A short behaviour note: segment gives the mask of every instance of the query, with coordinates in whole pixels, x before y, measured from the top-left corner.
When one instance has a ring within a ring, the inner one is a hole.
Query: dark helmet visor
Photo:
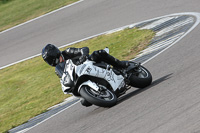
[[[49,44],[44,47],[46,48],[43,48],[42,52],[42,56],[45,62],[46,62],[50,65],[53,66],[57,66],[55,65],[59,64],[59,59],[61,55],[61,53],[59,49],[53,45],[51,44]]]

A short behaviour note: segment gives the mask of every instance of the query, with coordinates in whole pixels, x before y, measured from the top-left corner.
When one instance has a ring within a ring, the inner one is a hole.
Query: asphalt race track
[[[153,59],[144,64],[151,72],[154,80],[151,86],[142,90],[133,90],[119,100],[118,104],[111,108],[102,108],[95,106],[87,108],[82,106],[78,103],[31,129],[26,132],[53,133],[65,132],[82,133],[100,133],[104,132],[109,133],[182,133],[200,133],[200,68],[199,36],[200,24],[188,34],[174,45]],[[93,35],[106,31],[130,24],[174,13],[189,12],[196,12],[200,13],[200,1],[194,0],[164,0],[166,1],[154,0],[143,1],[137,0],[85,0],[77,4],[47,16],[4,33],[0,34],[0,54],[1,66],[32,56],[40,52],[43,46],[47,43],[54,43],[59,46]]]

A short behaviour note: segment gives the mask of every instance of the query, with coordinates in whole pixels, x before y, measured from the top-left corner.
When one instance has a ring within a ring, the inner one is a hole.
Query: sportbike
[[[65,67],[62,75],[62,79],[66,79],[65,80],[70,86],[70,91],[74,96],[83,98],[85,100],[82,104],[85,106],[91,105],[92,104],[103,107],[109,107],[114,106],[117,102],[117,98],[124,94],[125,94],[126,91],[132,87],[140,88],[144,88],[150,85],[152,81],[152,76],[151,74],[146,68],[139,64],[131,61],[128,61],[130,65],[125,69],[121,69],[112,67],[108,64],[104,63],[106,62],[97,63],[88,59],[82,64],[80,65],[75,65],[70,59],[65,62],[64,62],[66,67]]]

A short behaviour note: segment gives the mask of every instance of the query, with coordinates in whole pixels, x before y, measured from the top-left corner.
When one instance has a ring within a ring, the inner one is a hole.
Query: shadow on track
[[[171,74],[169,74],[158,79],[154,81],[153,81],[151,85],[147,87],[142,89],[138,89],[134,91],[122,96],[118,99],[118,103],[116,104],[119,104],[133,96],[134,96],[143,92],[144,91],[145,91],[153,87],[154,86],[155,86],[171,78],[173,74],[172,72]]]

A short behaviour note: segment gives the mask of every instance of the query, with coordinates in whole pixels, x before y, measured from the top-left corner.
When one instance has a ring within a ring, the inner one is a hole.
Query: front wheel
[[[140,88],[144,88],[148,86],[152,83],[152,76],[150,72],[144,67],[143,66],[139,66],[136,70],[132,72],[130,78],[129,77],[130,83],[130,85],[134,87]]]
[[[95,91],[95,90],[88,86],[82,86],[80,90],[80,95],[89,102],[95,105],[103,107],[110,107],[114,106],[117,102],[117,98],[115,94],[109,90],[107,89],[103,90],[99,92]]]

